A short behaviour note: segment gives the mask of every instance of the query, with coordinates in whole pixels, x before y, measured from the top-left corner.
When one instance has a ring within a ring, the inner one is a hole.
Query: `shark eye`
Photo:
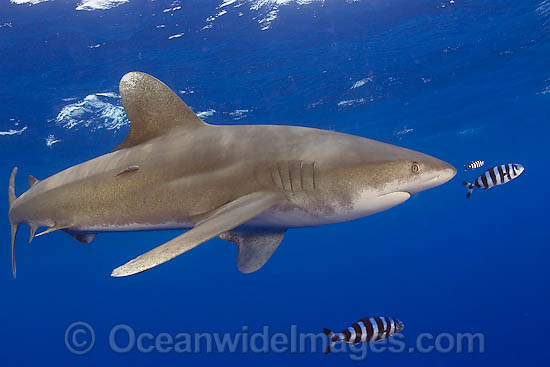
[[[416,174],[419,173],[420,169],[420,167],[419,163],[415,162],[413,162],[411,166],[411,169],[412,173]]]

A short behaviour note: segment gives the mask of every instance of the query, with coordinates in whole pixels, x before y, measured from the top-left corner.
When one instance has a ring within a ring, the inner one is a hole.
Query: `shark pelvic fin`
[[[257,230],[238,229],[220,234],[219,239],[230,241],[236,244],[238,248],[237,266],[242,273],[251,273],[257,271],[268,261],[280,244],[283,239],[286,229],[259,229]]]
[[[34,177],[35,176],[29,175],[29,187],[32,187],[40,181]]]
[[[213,211],[210,215],[198,222],[194,228],[166,243],[144,254],[113,270],[111,276],[116,277],[120,277],[127,276],[142,272],[168,261],[196,247],[204,242],[232,229],[250,220],[283,200],[280,194],[272,192],[256,192],[244,196],[232,201]]]
[[[137,145],[159,136],[167,134],[174,129],[193,129],[207,126],[168,86],[150,75],[139,72],[130,72],[121,79],[119,89],[123,106],[130,121],[130,130],[127,137],[114,151]]]

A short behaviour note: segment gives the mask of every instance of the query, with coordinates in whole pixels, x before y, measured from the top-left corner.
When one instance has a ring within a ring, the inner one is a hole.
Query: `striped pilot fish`
[[[483,160],[476,160],[478,161],[473,161],[473,162],[467,165],[464,165],[465,169],[465,171],[471,170],[482,167],[485,163]]]
[[[361,342],[372,342],[381,340],[396,334],[403,330],[404,324],[397,319],[390,317],[374,317],[370,318],[364,318],[355,323],[347,329],[340,333],[334,333],[330,330],[325,328],[324,332],[328,337],[330,343],[326,350],[325,354],[328,354],[334,345],[339,341],[354,345],[355,345]]]
[[[487,170],[472,183],[465,181],[462,182],[468,189],[467,198],[470,198],[474,188],[478,188],[489,189],[495,186],[504,184],[518,177],[524,171],[524,167],[519,164],[506,164],[493,167]]]

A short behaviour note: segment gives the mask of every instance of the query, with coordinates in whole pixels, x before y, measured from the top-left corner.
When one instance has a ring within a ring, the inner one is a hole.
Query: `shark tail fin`
[[[16,279],[16,271],[15,252],[15,242],[18,229],[19,228],[19,224],[11,224],[11,248],[12,272],[13,278]]]
[[[468,191],[466,195],[467,198],[470,198],[472,194],[474,187],[475,186],[471,183],[467,181],[463,181],[463,185],[467,187],[468,189]]]
[[[19,223],[13,223],[10,217],[11,233],[11,250],[12,270],[13,278],[16,279],[16,273],[15,252],[15,243],[17,232],[19,227]],[[9,182],[8,192],[8,196],[10,209],[17,198],[15,194],[15,177],[19,168],[14,167],[11,174]]]
[[[326,328],[323,329],[324,334],[328,337],[329,344],[326,349],[324,354],[328,354],[339,339],[338,335],[334,333],[330,330]]]

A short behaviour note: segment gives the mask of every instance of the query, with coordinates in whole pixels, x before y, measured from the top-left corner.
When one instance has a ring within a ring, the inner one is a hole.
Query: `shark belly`
[[[315,226],[338,223],[356,219],[378,213],[387,210],[404,202],[410,198],[409,192],[394,192],[386,194],[381,194],[371,191],[362,191],[349,207],[335,203],[330,204],[331,210],[325,211],[319,211],[314,208],[301,206],[281,207],[275,207],[267,211],[255,218],[245,224],[245,226],[255,227],[276,228],[294,228]]]
[[[83,233],[120,232],[165,230],[188,229],[192,228],[195,225],[190,221],[183,221],[181,222],[148,223],[131,223],[114,225],[109,223],[103,224],[105,225],[97,224],[88,226],[84,225],[76,227],[69,228],[72,232]]]

